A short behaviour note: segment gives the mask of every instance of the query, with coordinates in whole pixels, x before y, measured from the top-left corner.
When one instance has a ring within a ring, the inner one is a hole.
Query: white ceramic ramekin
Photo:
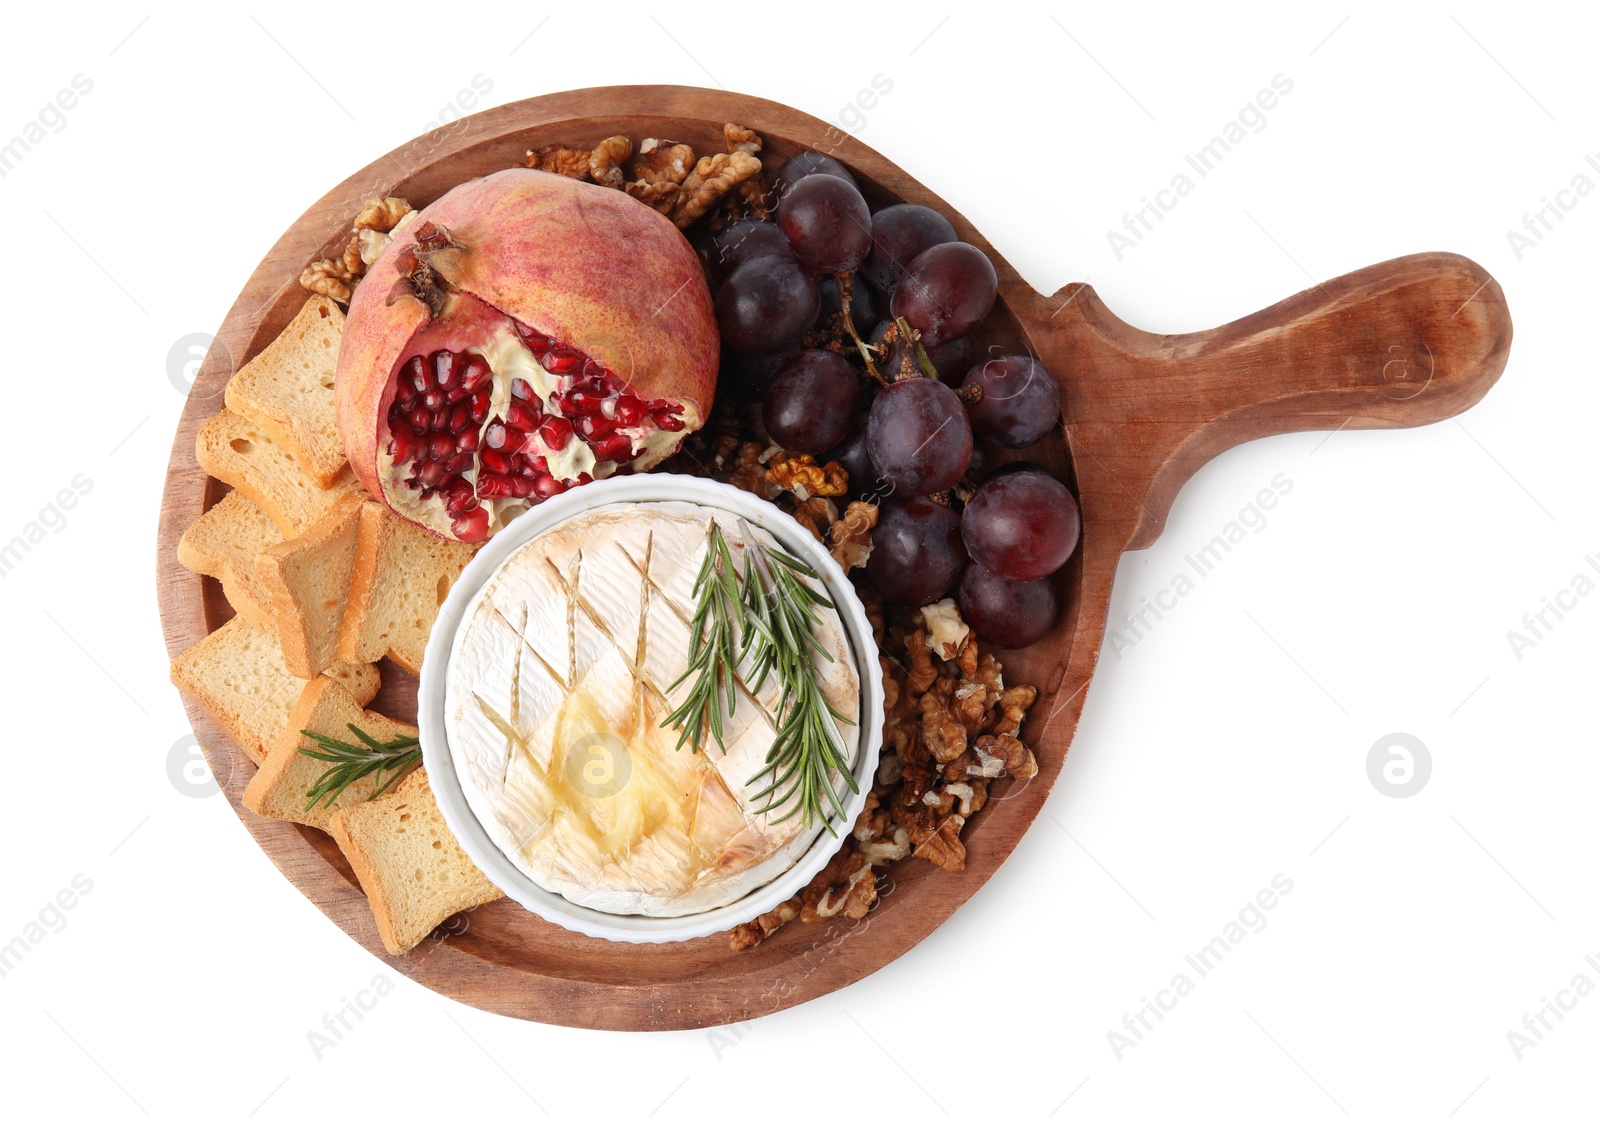
[[[745,491],[706,478],[652,473],[620,476],[575,488],[524,513],[484,545],[452,587],[431,632],[420,675],[418,721],[424,764],[442,816],[470,858],[508,896],[546,920],[587,935],[620,942],[659,943],[680,941],[725,931],[769,911],[798,892],[820,871],[849,835],[875,775],[884,721],[882,680],[871,626],[853,586],[816,538],[778,508]],[[580,906],[544,889],[521,871],[494,842],[469,806],[459,781],[444,727],[447,675],[462,619],[470,601],[515,549],[557,524],[592,510],[623,503],[685,502],[720,508],[738,515],[774,538],[784,549],[816,570],[838,612],[851,646],[861,694],[858,747],[852,769],[860,791],[845,795],[846,813],[831,835],[824,829],[796,863],[773,880],[724,907],[679,917],[654,917],[601,912]]]

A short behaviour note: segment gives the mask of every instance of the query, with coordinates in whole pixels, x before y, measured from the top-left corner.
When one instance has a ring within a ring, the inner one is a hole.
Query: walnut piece
[[[933,662],[932,651],[927,639],[927,629],[919,628],[906,639],[905,644],[909,662],[909,675],[906,688],[914,695],[920,696],[931,688],[939,673]]]
[[[960,654],[973,634],[962,618],[956,602],[953,598],[946,598],[938,602],[920,607],[927,630],[927,639],[933,653],[942,660],[953,660]]]
[[[625,184],[625,191],[631,196],[664,215],[669,215],[675,206],[680,194],[680,187],[676,184],[668,182],[651,183],[636,181]]]
[[[968,746],[968,732],[962,721],[953,713],[949,704],[934,692],[930,691],[922,696],[920,703],[922,714],[920,727],[922,740],[938,763],[947,763],[963,754]]]
[[[963,871],[965,863],[965,847],[958,836],[966,820],[956,812],[941,817],[919,804],[920,798],[913,797],[907,802],[904,788],[891,805],[891,816],[896,823],[905,829],[913,846],[915,856],[923,858],[948,871]]]
[[[861,919],[876,902],[876,880],[861,853],[849,847],[848,841],[801,893],[800,920],[805,923],[816,923],[842,914],[849,919]]]
[[[1021,780],[1032,778],[1038,771],[1036,759],[1033,752],[1018,739],[1012,736],[1001,736],[987,735],[978,737],[973,746],[983,755],[1004,760],[1007,772],[1014,778]]]
[[[392,232],[404,217],[413,211],[412,206],[403,198],[389,196],[378,198],[371,198],[367,200],[353,222],[353,229],[385,233]]]
[[[998,716],[991,726],[993,733],[997,735],[1016,737],[1027,712],[1036,700],[1036,689],[1030,685],[1016,685],[1001,692],[996,704]]]
[[[359,238],[356,233],[352,233],[349,241],[342,253],[339,261],[341,266],[354,278],[364,272],[366,265],[362,255]]]
[[[794,513],[794,518],[820,542],[826,544],[828,531],[832,525],[839,517],[838,509],[831,499],[820,496],[813,496],[800,503]]]
[[[724,134],[727,150],[731,153],[741,152],[751,157],[761,152],[763,140],[753,131],[731,122],[724,125]]]
[[[616,135],[605,139],[596,145],[589,158],[589,175],[594,182],[610,188],[621,189],[627,180],[620,165],[631,156],[633,149],[631,140],[625,136]]]
[[[688,144],[662,139],[648,138],[641,143],[638,156],[633,163],[635,184],[646,184],[660,186],[664,184],[679,185],[688,177],[696,162],[694,151]]]
[[[308,290],[342,303],[348,303],[351,297],[354,274],[340,261],[325,259],[314,262],[303,270],[299,280],[302,286]]]
[[[733,188],[761,172],[761,162],[756,156],[740,151],[730,154],[718,154],[702,157],[682,184],[679,198],[671,218],[680,229],[688,227],[706,214]]]
[[[814,496],[842,496],[848,488],[848,477],[841,465],[834,461],[818,467],[812,455],[779,451],[772,457],[766,473],[768,480],[780,489],[791,493],[802,502]]]
[[[590,173],[591,152],[586,150],[577,150],[558,145],[548,145],[535,150],[528,150],[524,158],[525,167],[547,171],[579,180],[588,180]]]
[[[730,934],[730,948],[735,951],[743,951],[758,944],[767,938],[780,927],[796,918],[800,910],[800,902],[797,898],[786,901],[773,910],[758,917],[752,921],[734,928]]]
[[[871,532],[878,520],[878,508],[876,504],[864,501],[852,501],[847,506],[844,516],[834,524],[829,533],[830,554],[845,572],[865,565],[874,547]],[[882,602],[877,599],[877,620],[874,624],[875,634],[881,645],[882,619]],[[873,614],[869,606],[869,620]]]

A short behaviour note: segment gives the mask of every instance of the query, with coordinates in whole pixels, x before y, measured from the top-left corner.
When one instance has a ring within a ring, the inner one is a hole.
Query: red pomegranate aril
[[[490,448],[485,448],[479,455],[480,462],[486,470],[490,472],[503,474],[511,470],[511,458],[507,453]]]
[[[533,490],[543,498],[548,498],[565,490],[565,485],[548,473],[537,476],[533,483]]]
[[[475,393],[492,378],[492,372],[487,362],[480,357],[470,356],[462,367],[461,376],[461,388],[464,392]]]
[[[560,417],[549,417],[539,427],[540,436],[552,451],[559,451],[565,448],[571,440],[573,435],[573,427],[569,421]]]
[[[422,464],[418,470],[418,479],[427,487],[437,487],[445,480],[447,473],[443,464],[436,460],[428,460]]]
[[[510,475],[503,473],[495,473],[485,472],[479,476],[477,484],[477,494],[482,498],[506,498],[512,496],[512,479]]]
[[[455,513],[461,513],[471,509],[475,505],[476,495],[473,485],[464,480],[460,480],[448,491],[447,509]]]
[[[451,408],[448,426],[451,433],[459,436],[465,428],[470,418],[470,406],[465,403],[458,403]]]
[[[613,418],[620,427],[635,427],[643,420],[646,410],[643,402],[633,396],[622,396],[616,403]]]
[[[430,430],[432,415],[427,409],[420,406],[409,412],[408,420],[413,429],[419,433],[424,433]]]
[[[577,424],[578,432],[584,439],[592,442],[600,438],[610,436],[615,430],[616,426],[614,422],[599,416],[579,416]]]
[[[446,461],[446,468],[453,475],[460,475],[473,466],[473,452],[458,452]]]
[[[676,432],[684,429],[684,422],[671,412],[657,411],[654,416],[657,426],[664,431]]]
[[[513,400],[507,409],[506,420],[508,425],[524,432],[532,431],[537,428],[540,422],[538,413],[523,401]]]
[[[488,425],[483,434],[483,439],[486,450],[505,451],[510,449],[509,438],[507,428],[503,422],[496,420]]]
[[[433,364],[432,387],[437,388],[446,388],[450,383],[455,355],[450,350],[441,350],[434,353],[431,358]]]
[[[416,436],[404,422],[396,421],[391,426],[392,437],[389,451],[396,466],[408,464],[415,451]]]
[[[410,413],[418,404],[418,394],[405,381],[401,381],[398,386],[397,395],[395,403],[403,413]]]
[[[473,393],[470,403],[471,416],[474,422],[481,423],[488,413],[491,403],[491,392],[486,389]]]
[[[448,433],[441,432],[430,435],[428,446],[428,455],[432,460],[444,461],[454,454],[455,450],[454,438]]]
[[[455,445],[458,451],[471,451],[476,448],[478,439],[476,432],[469,430],[458,433],[455,438]]]
[[[535,395],[532,387],[523,378],[514,378],[511,384],[511,397],[524,401],[535,401]]]
[[[430,416],[430,431],[439,431],[447,428],[450,414],[450,410],[446,407],[439,407]]]
[[[624,463],[631,459],[633,454],[631,438],[618,433],[596,440],[592,447],[597,460]]]
[[[573,407],[572,412],[577,415],[596,415],[602,413],[605,398],[596,392],[585,389],[575,387],[569,393],[569,399]]]
[[[455,518],[452,523],[452,531],[456,538],[463,542],[472,543],[483,541],[488,537],[488,513],[480,507],[464,516]]]
[[[546,353],[543,360],[543,368],[550,373],[563,376],[571,374],[580,368],[587,359],[576,353],[562,349],[553,349]]]
[[[409,386],[411,390],[419,394],[426,391],[429,387],[429,379],[424,359],[419,355],[411,358],[402,366],[402,384]]]
[[[422,395],[421,402],[425,407],[431,410],[438,410],[446,404],[446,394],[438,389],[432,389]]]
[[[584,472],[586,473],[580,473],[576,480],[576,484],[580,486],[593,482],[593,477],[590,473]]]

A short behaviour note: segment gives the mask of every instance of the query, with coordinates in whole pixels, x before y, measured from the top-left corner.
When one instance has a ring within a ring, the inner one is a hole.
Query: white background
[[[1600,150],[1591,21],[1537,5],[1231,7],[888,8],[790,5],[283,6],[235,12],[30,4],[9,15],[0,138],[20,129],[77,73],[94,88],[0,183],[7,247],[3,542],[81,473],[93,487],[1,585],[8,737],[0,939],[19,931],[78,873],[94,887],[0,984],[0,1090],[9,1126],[50,1119],[295,1127],[348,1123],[767,1125],[842,1119],[857,1127],[1003,1119],[1027,1125],[1500,1127],[1593,1120],[1600,993],[1586,997],[1518,1060],[1506,1038],[1600,953],[1593,716],[1600,597],[1589,596],[1519,659],[1506,636],[1600,552],[1593,493],[1597,196],[1584,198],[1520,260],[1506,238]],[[405,981],[319,1062],[305,1035],[385,969],[313,909],[260,852],[219,796],[188,798],[168,781],[168,752],[190,729],[168,677],[152,582],[159,490],[182,397],[169,379],[168,353],[185,335],[213,331],[265,249],[328,186],[435,124],[477,74],[492,82],[489,104],[592,83],[689,83],[760,94],[839,123],[950,199],[1041,290],[1085,279],[1128,321],[1162,332],[1203,328],[1238,317],[1326,278],[1407,252],[1444,248],[1474,257],[1501,280],[1517,326],[1509,367],[1495,390],[1460,420],[1410,432],[1301,434],[1253,443],[1214,460],[1181,492],[1162,540],[1121,563],[1110,618],[1135,611],[1280,472],[1294,485],[1259,529],[1120,660],[1106,649],[1060,784],[1012,860],[953,920],[902,960],[850,989],[729,1031],[636,1035],[560,1030],[479,1013]],[[1105,236],[1279,73],[1294,90],[1139,246],[1116,259]],[[1225,961],[1119,1061],[1106,1037],[1279,872],[1294,889]],[[1432,752],[1433,776],[1413,798],[1385,797],[1366,776],[1368,748],[1391,731],[1413,734]],[[893,89],[864,115],[845,109],[880,74]]]

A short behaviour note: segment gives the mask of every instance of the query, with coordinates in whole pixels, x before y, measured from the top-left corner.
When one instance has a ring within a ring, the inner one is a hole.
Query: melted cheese
[[[523,872],[545,889],[596,910],[670,917],[719,907],[776,878],[804,853],[819,831],[794,816],[779,822],[753,798],[770,780],[760,773],[774,736],[778,697],[775,677],[758,694],[741,689],[720,749],[708,734],[705,750],[661,722],[689,695],[690,680],[672,689],[688,658],[694,581],[705,555],[709,522],[718,521],[742,565],[742,535],[735,515],[686,503],[618,506],[564,522],[528,542],[503,562],[467,608],[451,659],[446,692],[446,734],[469,804],[494,841]],[[833,661],[817,657],[828,702],[853,721],[860,716],[860,686],[842,624],[829,609],[817,634]],[[858,728],[841,724],[847,752],[857,749]]]

